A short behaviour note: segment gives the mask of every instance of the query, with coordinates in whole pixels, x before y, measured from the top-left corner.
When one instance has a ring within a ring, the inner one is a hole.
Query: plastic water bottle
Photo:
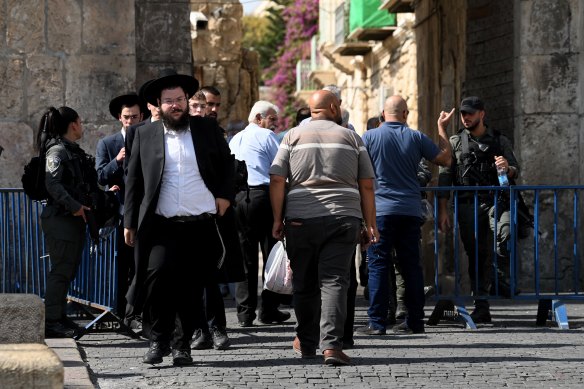
[[[505,168],[503,167],[497,167],[497,171],[499,184],[501,186],[509,186],[509,180],[508,182],[507,172]]]

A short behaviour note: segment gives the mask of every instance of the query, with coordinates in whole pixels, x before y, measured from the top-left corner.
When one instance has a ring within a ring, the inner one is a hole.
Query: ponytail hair
[[[44,148],[46,141],[52,138],[59,138],[64,135],[67,131],[69,124],[76,121],[79,117],[78,113],[71,108],[64,106],[57,109],[50,107],[42,116],[39,126],[36,139],[36,146],[38,150]]]

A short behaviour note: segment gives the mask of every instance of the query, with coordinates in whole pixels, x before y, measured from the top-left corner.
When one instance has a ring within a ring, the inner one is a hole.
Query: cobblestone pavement
[[[321,358],[311,360],[301,359],[293,352],[294,316],[284,325],[259,325],[249,328],[238,328],[233,303],[226,300],[228,324],[232,346],[226,351],[208,350],[191,352],[196,364],[188,367],[173,367],[171,357],[166,357],[163,363],[154,367],[142,363],[141,359],[147,348],[147,342],[132,339],[113,332],[87,334],[78,343],[88,365],[93,381],[101,388],[267,388],[288,387],[314,388],[337,387],[372,388],[405,387],[465,387],[483,388],[506,387],[573,387],[584,387],[584,304],[574,303],[567,304],[571,330],[558,330],[551,321],[547,327],[535,327],[536,303],[496,302],[492,304],[493,324],[480,326],[476,331],[466,330],[459,324],[452,322],[426,328],[426,333],[421,335],[393,335],[390,330],[386,336],[355,336],[356,347],[346,352],[352,359],[352,366],[338,367],[324,366]],[[366,323],[366,301],[358,297],[356,317],[356,326]],[[430,302],[426,308],[429,315],[433,306]]]

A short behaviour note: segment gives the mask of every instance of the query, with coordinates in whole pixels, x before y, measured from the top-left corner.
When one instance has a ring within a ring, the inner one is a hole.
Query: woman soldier
[[[66,298],[69,285],[74,278],[82,256],[85,242],[86,222],[90,208],[83,204],[87,194],[98,190],[97,177],[90,157],[76,143],[82,136],[83,131],[80,117],[75,110],[68,107],[55,108],[51,107],[42,117],[37,138],[37,147],[46,150],[45,184],[49,197],[40,218],[51,263],[51,269],[47,278],[45,297],[45,334],[46,338],[63,337],[73,337],[78,326],[66,316]]]

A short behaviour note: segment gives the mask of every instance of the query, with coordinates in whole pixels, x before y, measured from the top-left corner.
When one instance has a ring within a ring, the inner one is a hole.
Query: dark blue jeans
[[[394,259],[400,265],[405,285],[405,304],[408,311],[407,325],[414,330],[423,328],[424,306],[424,287],[423,274],[420,257],[419,247],[421,219],[417,217],[400,215],[384,215],[376,218],[381,240],[368,249],[369,287],[370,304],[368,312],[370,326],[376,329],[385,329],[389,305],[389,294],[388,271],[394,271],[391,252],[395,248],[396,255]]]

